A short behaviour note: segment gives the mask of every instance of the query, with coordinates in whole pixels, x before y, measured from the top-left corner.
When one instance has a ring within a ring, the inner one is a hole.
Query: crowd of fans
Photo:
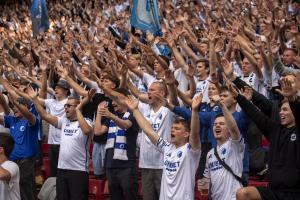
[[[92,159],[94,176],[99,179],[107,179],[112,200],[137,199],[138,185],[137,159],[141,174],[144,200],[166,199],[171,200],[194,199],[194,189],[200,190],[214,200],[236,199],[241,200],[300,200],[300,137],[299,133],[300,113],[300,5],[297,1],[283,0],[242,0],[238,1],[216,0],[159,0],[162,30],[162,36],[155,36],[151,33],[132,27],[130,23],[131,1],[117,0],[97,1],[96,0],[48,1],[50,26],[48,30],[34,38],[32,34],[29,7],[25,2],[4,5],[0,5],[0,115],[0,200],[36,200],[35,176],[43,164],[40,151],[41,143],[49,143],[50,176],[55,178],[57,200],[88,199],[89,158]],[[247,186],[250,174],[265,176],[269,184],[267,188]],[[268,148],[261,147],[263,139],[269,142]],[[92,156],[88,154],[91,142],[93,146]]]

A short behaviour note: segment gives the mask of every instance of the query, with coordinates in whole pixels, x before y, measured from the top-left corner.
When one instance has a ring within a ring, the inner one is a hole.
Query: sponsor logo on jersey
[[[166,166],[166,170],[169,172],[176,172],[178,167],[179,167],[180,163],[180,161],[175,162],[171,162],[167,160],[165,160],[164,165]]]
[[[223,168],[222,163],[221,165],[219,161],[212,161],[214,162],[209,162],[208,167],[211,171],[215,171]],[[225,161],[225,158],[221,159],[224,161]]]
[[[74,136],[72,135],[78,131],[78,129],[64,129],[64,134],[67,136]]]

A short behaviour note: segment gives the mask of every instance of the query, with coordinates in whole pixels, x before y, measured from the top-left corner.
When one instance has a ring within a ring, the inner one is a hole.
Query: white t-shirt
[[[212,149],[207,153],[206,166],[204,173],[204,177],[210,178],[211,186],[211,196],[213,200],[236,200],[236,193],[238,189],[242,187],[241,183],[235,179],[233,175],[222,166],[217,159],[214,154],[214,149]],[[234,140],[230,139],[226,142],[220,146],[217,146],[217,151],[220,157],[232,170],[237,176],[242,176],[243,168],[243,158],[244,154],[245,146],[243,138],[239,140]]]
[[[67,97],[66,99],[60,101],[53,99],[46,99],[45,101],[45,105],[48,110],[49,114],[50,114],[57,117],[61,117],[65,116],[64,104],[65,105],[67,101]],[[48,140],[48,144],[54,144],[59,145],[60,143],[61,134],[61,130],[51,125],[49,125],[49,131]]]
[[[186,144],[178,148],[174,145],[160,138],[157,145],[164,153],[164,165],[161,184],[160,200],[194,200],[195,176],[199,162],[201,153],[200,149],[196,150],[196,151],[192,149],[189,143]]]
[[[0,200],[20,200],[20,194],[19,181],[20,177],[19,168],[17,164],[11,161],[5,161],[5,162],[1,164],[1,167],[8,171],[10,173],[11,177],[10,181],[8,182],[0,181]]]
[[[144,73],[143,76],[142,80],[144,84],[145,83],[147,87],[148,88],[149,88],[151,84],[157,80],[155,77],[147,73]]]
[[[210,101],[208,95],[208,90],[210,77],[206,78],[208,79],[202,80],[198,80],[195,76],[196,88],[196,92],[194,96],[195,97],[201,94],[203,95],[203,99],[202,102],[206,102],[209,103]]]
[[[4,127],[6,126],[0,125],[0,132],[3,133],[10,133],[10,130],[7,128]],[[5,113],[3,112],[1,112],[0,115],[3,115],[4,117]]]
[[[174,76],[176,80],[177,80],[179,84],[178,87],[182,92],[186,92],[188,89],[189,83],[186,75],[183,69],[181,68],[179,68],[174,71]]]
[[[75,170],[84,171],[88,171],[89,153],[89,147],[91,139],[91,136],[84,134],[81,129],[78,121],[72,122],[65,117],[59,117],[58,120],[58,127],[61,128],[61,139],[59,155],[58,164],[58,168],[61,169]],[[92,123],[89,119],[85,118],[86,122],[92,127]]]
[[[175,114],[165,107],[161,107],[156,113],[150,106],[151,105],[145,104],[140,102],[139,107],[140,111],[149,122],[156,133],[162,138],[170,142],[170,137],[172,122],[173,124]],[[163,168],[163,155],[155,145],[153,145],[149,138],[143,132],[140,139],[140,153],[139,166],[140,168],[161,169]]]

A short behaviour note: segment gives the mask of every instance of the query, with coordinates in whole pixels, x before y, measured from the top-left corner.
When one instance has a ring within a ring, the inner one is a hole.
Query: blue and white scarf
[[[112,120],[110,120],[109,128],[108,131],[107,142],[105,148],[105,149],[114,148],[114,152],[113,159],[124,160],[128,160],[127,153],[127,145],[126,134],[126,130],[121,128]],[[131,113],[127,112],[123,115],[122,119],[125,120],[127,120]]]

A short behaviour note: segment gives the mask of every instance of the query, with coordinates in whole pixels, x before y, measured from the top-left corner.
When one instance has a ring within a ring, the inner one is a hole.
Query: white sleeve
[[[45,107],[49,109],[49,108],[53,102],[55,100],[53,99],[46,99],[44,100],[45,104]]]
[[[147,86],[149,88],[152,83],[156,80],[155,77],[154,77],[151,75],[147,73],[143,73],[143,79],[142,77],[143,84],[144,82]]]
[[[57,122],[57,127],[55,128],[61,129],[63,124],[65,123],[66,119],[65,117],[57,117],[58,123]]]
[[[243,153],[245,149],[245,145],[244,140],[242,136],[239,136],[241,137],[237,140],[233,140],[232,138],[229,139],[231,143],[231,147],[237,152],[239,153]]]
[[[90,84],[87,85],[92,89],[96,89],[97,94],[98,93],[102,93],[103,95],[103,93],[102,89],[100,89],[97,83],[98,82],[93,81],[92,80]]]
[[[9,187],[12,187],[13,185],[13,184],[12,180],[15,179],[15,178],[18,174],[19,173],[19,169],[18,165],[13,162],[9,161],[5,162],[0,166],[2,167],[9,172],[11,177],[9,183]]]

